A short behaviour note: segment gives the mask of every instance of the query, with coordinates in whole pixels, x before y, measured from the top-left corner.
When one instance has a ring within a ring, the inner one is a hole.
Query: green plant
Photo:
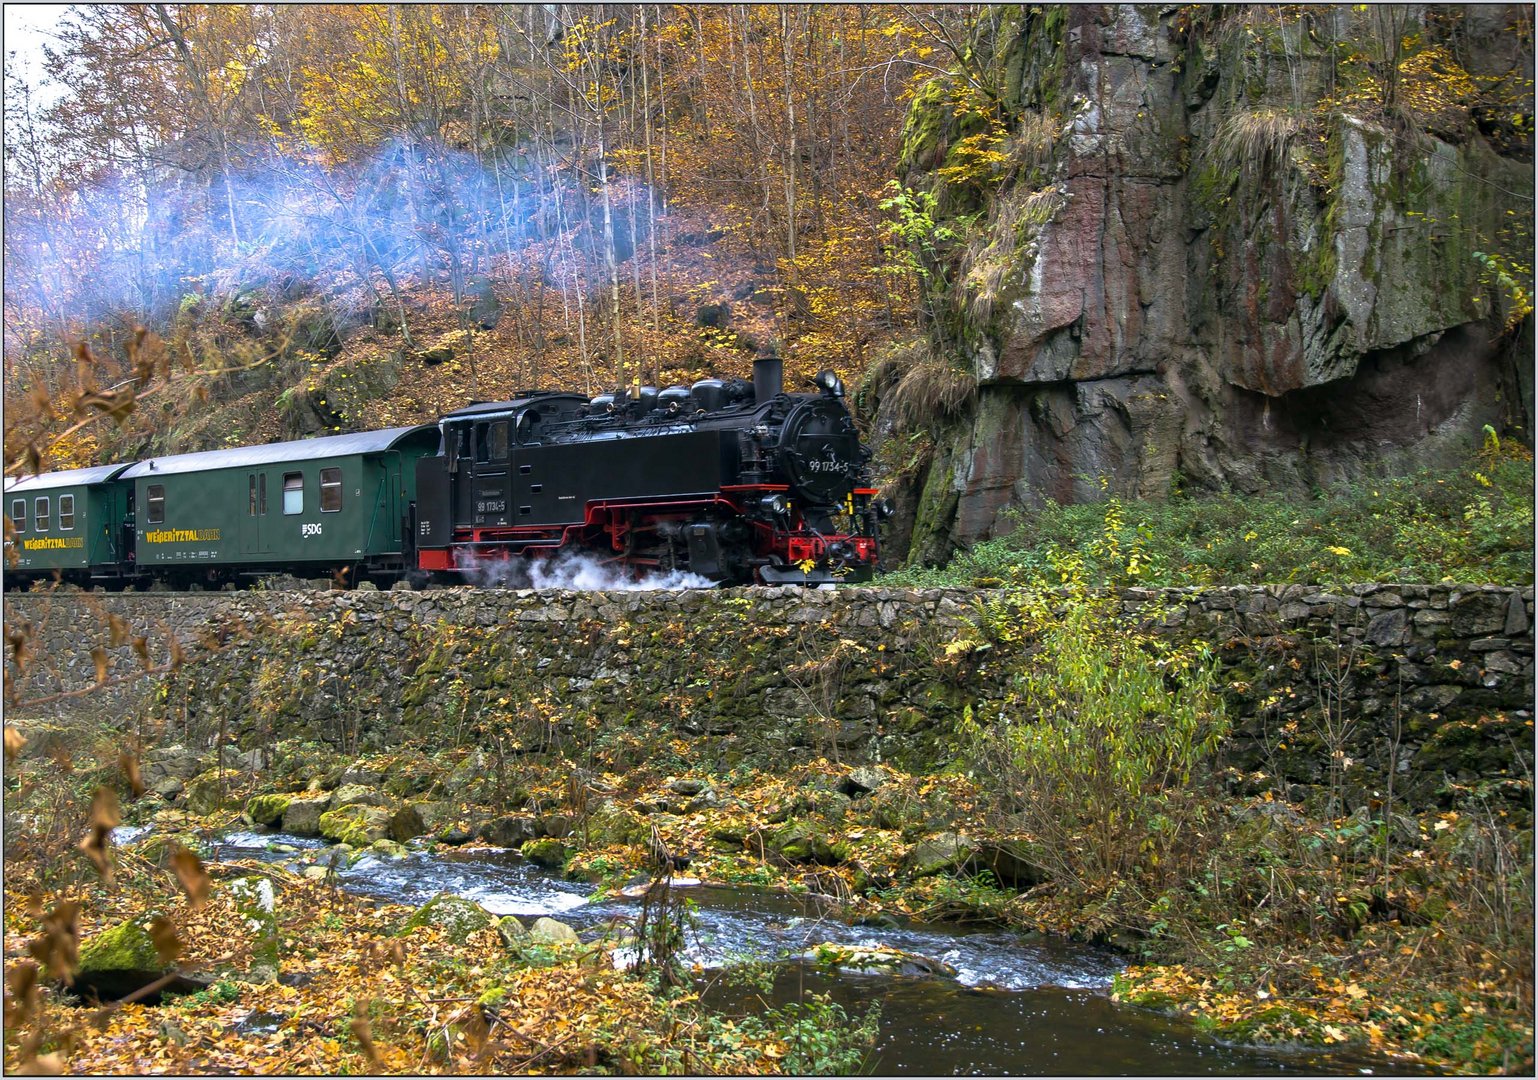
[[[1126,576],[1136,575],[1145,558],[1138,542],[1123,546],[1121,505],[1113,499],[1104,509],[1100,536],[1085,552],[1065,552],[1053,561],[1058,584],[1041,575],[1025,590],[998,598],[984,606],[982,632],[1002,640],[1034,645],[1014,675],[1005,710],[983,722],[968,709],[961,729],[975,770],[983,775],[1001,809],[1018,815],[1024,830],[1037,839],[1039,856],[1058,878],[1083,886],[1159,868],[1186,847],[1204,810],[1189,788],[1195,774],[1229,730],[1214,680],[1213,662],[1204,643],[1170,644],[1123,616],[1116,597],[1092,592],[1085,568],[1100,559],[1121,565]]]
[[[1533,583],[1533,460],[1521,445],[1485,436],[1485,448],[1459,468],[1426,470],[1404,477],[1371,479],[1321,490],[1312,496],[1220,493],[1116,504],[1116,548],[1105,542],[1106,504],[1054,505],[1019,512],[1017,529],[961,552],[944,568],[911,567],[885,577],[884,584],[918,587],[1024,585],[1052,571],[1064,557],[1077,558],[1090,585],[1135,582],[1155,586],[1297,582],[1326,584],[1372,581],[1433,582],[1448,580],[1514,585]],[[1141,550],[1135,574],[1118,552]]]
[[[813,993],[798,1001],[764,1011],[760,1016],[745,1016],[732,1025],[731,1037],[745,1041],[769,1041],[784,1048],[778,1063],[784,1073],[790,1075],[856,1075],[864,1070],[866,1059],[878,1033],[879,1006],[872,1006],[862,1017],[854,1018],[826,995]]]

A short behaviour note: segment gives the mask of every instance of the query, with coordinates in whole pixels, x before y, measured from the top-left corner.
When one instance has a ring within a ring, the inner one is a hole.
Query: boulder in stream
[[[819,967],[842,970],[856,973],[955,978],[957,970],[945,962],[886,946],[871,946],[824,943],[813,947],[810,956]]]
[[[242,917],[244,927],[249,935],[250,968],[244,973],[234,976],[242,981],[261,984],[275,983],[279,972],[281,941],[276,911],[276,888],[268,877],[244,877],[232,881],[229,886],[229,893]]]
[[[320,817],[326,811],[330,796],[324,793],[316,795],[297,796],[291,799],[283,811],[282,820],[283,831],[299,835],[318,835],[320,831]]]
[[[836,865],[844,860],[848,854],[846,845],[839,843],[831,843],[822,830],[810,822],[800,821],[789,824],[776,832],[769,843],[782,857],[792,862],[826,865]]]
[[[907,859],[908,866],[915,878],[953,871],[971,857],[977,847],[969,838],[954,832],[942,832],[915,845]]]
[[[539,865],[558,870],[564,870],[571,853],[569,849],[558,840],[549,838],[527,841],[520,849],[524,857]]]
[[[876,766],[864,766],[853,769],[838,785],[838,790],[847,797],[854,798],[873,792],[887,782],[887,776],[884,770]]]
[[[509,950],[516,951],[531,940],[530,930],[515,916],[509,915],[498,919],[496,924],[499,935]]]
[[[385,808],[356,803],[323,813],[319,819],[319,831],[322,836],[357,847],[367,847],[377,840],[387,837],[390,829],[391,814]]]
[[[282,819],[294,796],[286,794],[266,794],[253,796],[246,802],[245,813],[255,825],[269,827],[277,825]]]
[[[462,946],[472,933],[494,926],[497,918],[476,902],[448,893],[441,893],[417,909],[406,921],[398,932],[398,936],[404,936],[420,926],[439,926],[451,942]]]
[[[388,796],[374,788],[360,784],[344,784],[332,793],[329,808],[334,810],[353,805],[366,805],[378,807],[388,806],[391,801]]]
[[[1022,891],[1042,883],[1048,876],[1025,843],[1011,841],[980,842],[973,857],[974,865],[989,870],[1001,886]]]

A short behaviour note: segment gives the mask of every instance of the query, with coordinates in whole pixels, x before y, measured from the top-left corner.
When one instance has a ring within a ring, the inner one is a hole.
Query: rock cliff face
[[[1503,7],[1397,8],[1394,16],[1345,8],[1197,9],[1123,5],[999,10],[974,39],[975,65],[916,98],[904,139],[905,184],[935,191],[943,220],[964,237],[950,265],[933,332],[950,364],[971,374],[977,390],[943,430],[907,493],[915,556],[931,560],[1001,529],[1009,506],[1101,498],[1103,481],[1123,496],[1160,497],[1177,485],[1254,491],[1308,486],[1447,460],[1477,445],[1484,424],[1528,438],[1532,401],[1531,327],[1488,257],[1526,262],[1531,250],[1532,181],[1529,11]],[[879,387],[882,430],[901,435],[892,380]]]

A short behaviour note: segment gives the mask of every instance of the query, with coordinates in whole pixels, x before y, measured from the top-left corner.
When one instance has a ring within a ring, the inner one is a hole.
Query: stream
[[[1109,984],[1124,961],[1109,951],[1056,939],[1032,940],[1008,931],[931,924],[851,925],[829,915],[826,900],[757,888],[683,885],[693,905],[693,927],[686,935],[686,959],[704,969],[703,1000],[728,1011],[751,1011],[759,996],[712,977],[728,964],[757,959],[777,964],[769,1005],[790,1003],[806,992],[826,993],[853,1013],[880,1004],[880,1034],[868,1067],[877,1075],[1064,1075],[1305,1074],[1382,1075],[1419,1070],[1317,1050],[1287,1051],[1222,1045],[1180,1020],[1110,1001]],[[506,849],[433,852],[414,851],[398,859],[367,854],[349,867],[337,860],[338,885],[360,896],[416,906],[445,891],[471,899],[497,915],[558,918],[584,935],[612,919],[636,917],[641,901],[619,895],[593,900],[594,886],[566,880]],[[899,949],[954,967],[955,977],[876,975],[818,969],[806,954],[823,942]],[[293,863],[327,846],[322,840],[277,833],[246,831],[224,834],[213,857]]]

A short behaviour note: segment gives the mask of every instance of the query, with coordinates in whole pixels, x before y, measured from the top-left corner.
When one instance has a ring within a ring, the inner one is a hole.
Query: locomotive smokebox
[[[762,404],[783,392],[783,360],[772,348],[754,359],[753,382],[756,403]]]

